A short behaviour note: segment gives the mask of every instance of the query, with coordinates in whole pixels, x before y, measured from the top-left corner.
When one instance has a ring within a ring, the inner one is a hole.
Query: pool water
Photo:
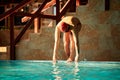
[[[120,62],[103,62],[85,61],[81,61],[77,63],[71,62],[73,63],[66,63],[66,61],[58,61],[58,63],[54,64],[52,64],[52,61],[48,61],[26,60],[7,60],[1,60],[0,63],[0,80],[120,80]]]

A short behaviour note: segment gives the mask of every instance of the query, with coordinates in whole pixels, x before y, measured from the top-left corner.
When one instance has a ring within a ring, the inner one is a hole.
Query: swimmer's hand
[[[80,56],[75,56],[75,62],[78,62],[78,57]]]
[[[53,58],[53,64],[56,64],[57,62],[56,58]]]

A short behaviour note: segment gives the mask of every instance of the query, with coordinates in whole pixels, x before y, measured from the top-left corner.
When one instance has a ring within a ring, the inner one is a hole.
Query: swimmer
[[[53,54],[53,63],[56,63],[57,59],[58,49],[60,42],[60,34],[62,31],[63,35],[64,49],[65,53],[66,53],[68,58],[67,61],[67,62],[71,62],[73,61],[78,62],[79,52],[79,44],[78,35],[81,28],[81,24],[78,18],[77,18],[73,16],[67,16],[63,18],[57,25],[55,29],[55,40]],[[75,57],[74,59],[74,55],[75,53]]]

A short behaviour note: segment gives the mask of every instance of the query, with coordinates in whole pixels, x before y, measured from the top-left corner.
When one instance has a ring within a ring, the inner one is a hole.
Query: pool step
[[[32,59],[39,60],[51,60],[52,58],[53,53],[54,41],[54,27],[49,28],[45,27],[43,29],[42,27],[42,32],[40,33],[31,33],[29,34],[29,38],[28,40],[24,40],[19,43],[17,47],[16,45],[16,55],[17,59],[22,59],[25,60],[23,59],[27,60],[26,59],[30,60],[28,59],[32,60],[30,59],[34,60]],[[60,46],[60,50],[59,59],[65,59],[66,57],[66,55],[64,53],[63,48],[62,50],[63,46],[61,42]]]

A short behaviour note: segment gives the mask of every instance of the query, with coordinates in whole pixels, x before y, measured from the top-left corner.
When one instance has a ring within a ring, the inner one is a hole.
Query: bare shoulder
[[[62,18],[62,21],[72,20],[71,19],[75,17],[73,16],[66,16]]]
[[[73,16],[66,16],[62,18],[62,20],[71,19],[75,19],[79,20],[77,17]]]
[[[61,21],[65,22],[71,25],[71,26],[75,26],[73,25],[80,23],[80,21],[77,17],[71,16],[68,16],[64,17]]]

